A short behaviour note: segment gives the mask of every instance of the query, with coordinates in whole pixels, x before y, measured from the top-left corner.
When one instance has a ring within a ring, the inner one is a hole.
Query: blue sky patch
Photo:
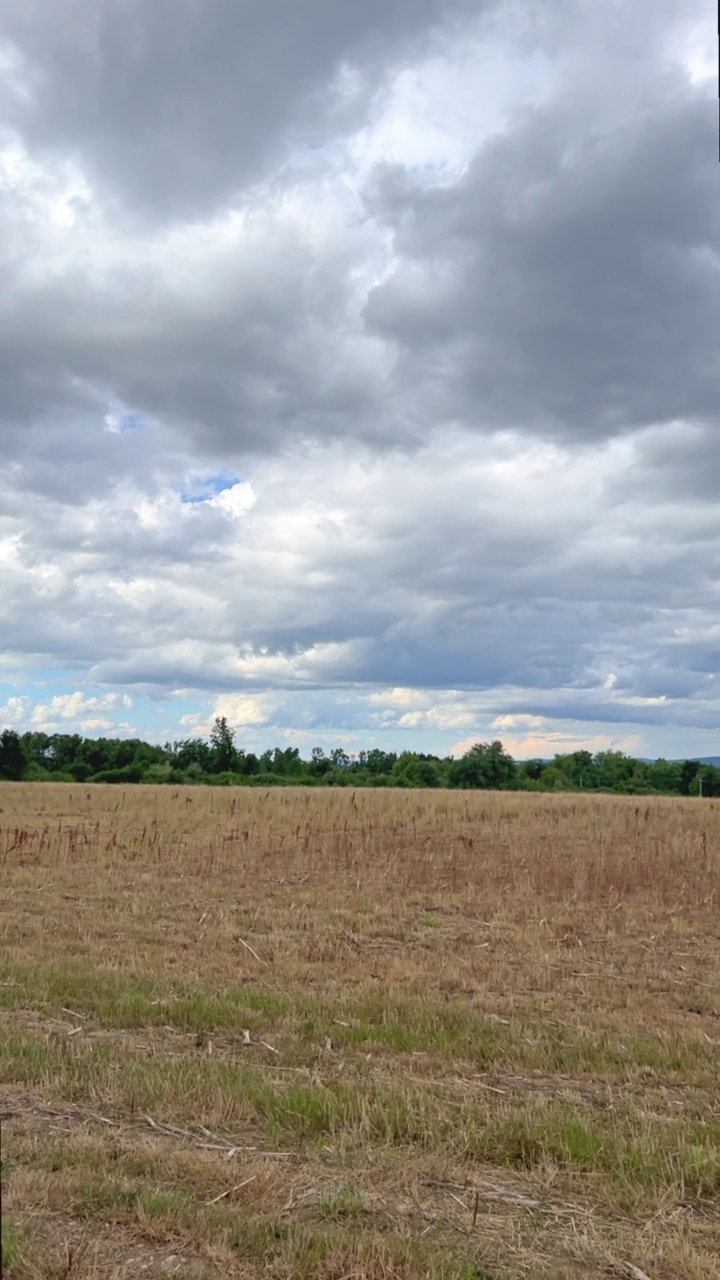
[[[188,488],[180,494],[181,501],[185,504],[196,504],[205,502],[222,492],[242,482],[242,478],[230,473],[223,472],[200,478],[194,478]]]

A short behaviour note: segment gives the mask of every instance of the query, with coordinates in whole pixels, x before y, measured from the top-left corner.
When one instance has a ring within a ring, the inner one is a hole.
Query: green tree
[[[378,748],[373,748],[367,754],[365,766],[369,774],[374,775],[386,775],[390,773],[397,759],[396,753],[392,752],[386,752]]]
[[[50,739],[49,751],[45,754],[46,766],[52,773],[57,772],[69,774],[81,781],[88,777],[91,771],[88,765],[80,757],[84,739],[78,734],[53,734]]]
[[[439,764],[432,760],[418,758],[410,762],[404,770],[404,776],[411,786],[423,788],[436,788],[440,786],[442,781]]]
[[[694,760],[685,760],[682,764],[681,768],[679,788],[682,795],[687,796],[691,794],[692,785],[700,770],[700,765],[698,761]],[[696,786],[695,792],[696,794],[698,789]]]
[[[697,773],[690,784],[689,795],[717,798],[720,794],[720,769],[712,765],[700,764]]]
[[[535,758],[519,763],[517,770],[517,777],[519,785],[532,789],[541,789],[544,772],[547,767],[547,761],[540,758]]]
[[[29,765],[34,765],[43,770],[48,770],[52,764],[52,741],[48,733],[29,731],[22,734],[20,741],[27,761]]]
[[[679,794],[680,788],[682,766],[679,762],[669,761],[663,758],[658,758],[647,768],[647,777],[648,785],[654,789],[664,793]]]
[[[211,762],[210,768],[212,773],[219,773],[236,771],[238,760],[237,752],[235,746],[235,732],[229,725],[225,716],[217,716],[210,734]]]
[[[300,777],[303,773],[305,767],[299,756],[299,749],[295,747],[282,748],[276,747],[273,752],[271,771],[278,777]]]
[[[538,787],[541,790],[551,790],[566,791],[571,789],[571,784],[567,775],[554,761],[546,764],[540,776]]]
[[[477,743],[460,759],[451,765],[449,775],[451,785],[460,788],[507,789],[517,785],[517,765],[498,739],[488,743]]]
[[[568,754],[558,754],[554,757],[553,764],[566,779],[571,786],[582,788],[591,788],[597,785],[596,780],[597,776],[592,755],[588,750],[578,750]]]
[[[608,790],[614,790],[620,792],[627,789],[634,771],[636,761],[620,750],[605,750],[596,754],[594,758],[594,765],[596,773],[598,787]]]
[[[251,776],[257,774],[260,768],[260,764],[257,756],[254,752],[249,752],[244,755],[243,769],[246,776]]]
[[[25,771],[27,760],[19,735],[13,729],[5,728],[0,735],[0,778],[16,781],[21,780]]]
[[[200,738],[190,738],[174,742],[171,747],[166,748],[174,767],[184,772],[193,767],[194,775],[209,772],[212,764],[212,751],[209,745]]]
[[[324,750],[320,747],[313,747],[311,753],[311,760],[308,766],[308,773],[313,777],[322,777],[329,773],[332,768],[332,761],[326,757]]]

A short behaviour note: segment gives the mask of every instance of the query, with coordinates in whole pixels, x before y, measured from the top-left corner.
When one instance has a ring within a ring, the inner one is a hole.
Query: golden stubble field
[[[720,1270],[720,803],[694,800],[441,792],[132,788],[5,784],[0,787],[1,928],[0,1037],[4,1262],[8,1277],[268,1277],[285,1280],[379,1278],[711,1280]]]

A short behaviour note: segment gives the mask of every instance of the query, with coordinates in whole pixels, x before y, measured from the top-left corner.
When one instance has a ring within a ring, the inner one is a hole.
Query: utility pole
[[[702,786],[703,781],[701,773],[698,773],[699,791],[699,796],[701,799],[703,795]]]

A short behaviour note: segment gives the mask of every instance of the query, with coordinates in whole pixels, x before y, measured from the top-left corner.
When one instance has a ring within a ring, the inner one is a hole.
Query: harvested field
[[[475,792],[203,789],[6,784],[0,786],[1,933],[0,996],[0,1096],[5,1274],[11,1277],[270,1277],[279,1280],[361,1279],[526,1280],[717,1280],[720,1261],[720,801]]]

